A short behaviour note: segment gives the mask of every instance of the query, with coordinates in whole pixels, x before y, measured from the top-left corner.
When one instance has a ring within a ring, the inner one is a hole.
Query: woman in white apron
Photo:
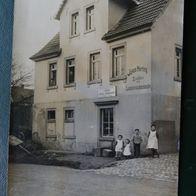
[[[151,131],[149,133],[148,138],[147,149],[150,149],[152,153],[152,157],[154,158],[156,154],[159,159],[158,146],[158,133],[157,133],[155,125],[152,125],[151,127]]]

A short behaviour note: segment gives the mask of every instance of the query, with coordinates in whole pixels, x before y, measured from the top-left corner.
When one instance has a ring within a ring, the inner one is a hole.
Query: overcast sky
[[[21,65],[25,71],[33,70],[35,64],[28,58],[31,56],[44,46],[59,30],[59,22],[54,19],[54,17],[57,12],[62,0],[15,0],[14,26],[14,32],[13,55],[13,60],[17,65]]]

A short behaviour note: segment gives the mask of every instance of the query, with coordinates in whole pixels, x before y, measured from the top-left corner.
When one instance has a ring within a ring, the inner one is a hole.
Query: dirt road
[[[150,196],[154,195],[159,196],[176,196],[176,183],[170,182],[159,181],[151,180],[138,179],[130,177],[124,177],[105,175],[98,175],[94,173],[86,171],[76,170],[63,167],[45,166],[34,165],[20,164],[11,164],[9,168],[9,196],[76,196]]]

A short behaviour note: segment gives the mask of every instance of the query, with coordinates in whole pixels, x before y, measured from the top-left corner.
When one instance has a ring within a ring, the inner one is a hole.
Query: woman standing
[[[151,125],[151,130],[148,135],[148,138],[147,149],[150,149],[152,153],[152,157],[154,158],[156,154],[159,159],[158,146],[158,141],[159,137],[157,132],[156,129],[155,125],[153,125],[155,124]]]

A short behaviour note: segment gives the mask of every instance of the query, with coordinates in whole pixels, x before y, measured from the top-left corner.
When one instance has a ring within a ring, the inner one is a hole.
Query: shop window
[[[49,64],[49,87],[53,87],[57,85],[57,63],[53,63]]]
[[[101,108],[100,111],[100,127],[101,137],[113,137],[114,135],[114,115],[113,108]]]
[[[175,47],[175,75],[174,79],[177,81],[181,81],[182,77],[182,48],[180,47]]]
[[[92,81],[96,81],[100,79],[99,73],[100,71],[100,52],[96,52],[98,53],[94,53],[90,54],[90,61],[89,74],[90,72],[89,80]]]

